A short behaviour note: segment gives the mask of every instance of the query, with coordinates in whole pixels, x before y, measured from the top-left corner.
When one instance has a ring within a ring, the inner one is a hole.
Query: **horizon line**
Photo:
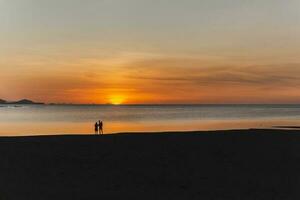
[[[61,103],[45,103],[41,105],[90,105],[109,106],[153,106],[164,106],[164,105],[168,106],[168,105],[170,106],[175,105],[173,106],[180,105],[192,105],[190,106],[197,105],[300,105],[300,101],[299,103],[134,103],[120,104],[102,103]]]

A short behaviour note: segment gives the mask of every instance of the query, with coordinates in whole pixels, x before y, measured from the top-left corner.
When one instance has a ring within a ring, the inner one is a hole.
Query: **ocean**
[[[0,136],[7,136],[36,135],[61,134],[94,134],[94,123],[98,120],[104,121],[104,133],[133,132],[151,132],[209,130],[240,129],[257,128],[273,128],[277,126],[300,126],[300,105],[123,105],[119,106],[107,105],[8,105],[0,105]]]

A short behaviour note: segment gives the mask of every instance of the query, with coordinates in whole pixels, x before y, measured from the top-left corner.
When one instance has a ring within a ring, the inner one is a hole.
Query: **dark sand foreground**
[[[155,200],[159,199],[168,200],[180,199],[189,200],[193,199],[232,200],[262,200],[273,199],[290,200],[300,199],[300,131],[294,130],[239,130],[231,131],[152,134],[125,134],[98,136],[59,136],[0,138],[0,200],[50,200],[129,199],[135,199],[140,200],[151,199]]]

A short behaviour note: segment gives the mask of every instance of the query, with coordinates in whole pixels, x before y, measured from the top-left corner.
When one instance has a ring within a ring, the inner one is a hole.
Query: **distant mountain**
[[[30,100],[26,99],[24,99],[14,102],[11,103],[15,104],[42,104],[44,103],[40,103],[34,102]]]
[[[0,104],[4,104],[8,102],[2,99],[0,99]]]
[[[21,99],[23,100],[9,102],[2,99],[0,99],[0,104],[45,104],[43,103],[36,102],[26,99]]]

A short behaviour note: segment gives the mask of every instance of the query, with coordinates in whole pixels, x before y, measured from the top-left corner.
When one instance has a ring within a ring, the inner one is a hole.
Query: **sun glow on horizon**
[[[120,105],[124,103],[126,99],[126,97],[122,95],[113,95],[109,97],[109,103],[113,105]]]

